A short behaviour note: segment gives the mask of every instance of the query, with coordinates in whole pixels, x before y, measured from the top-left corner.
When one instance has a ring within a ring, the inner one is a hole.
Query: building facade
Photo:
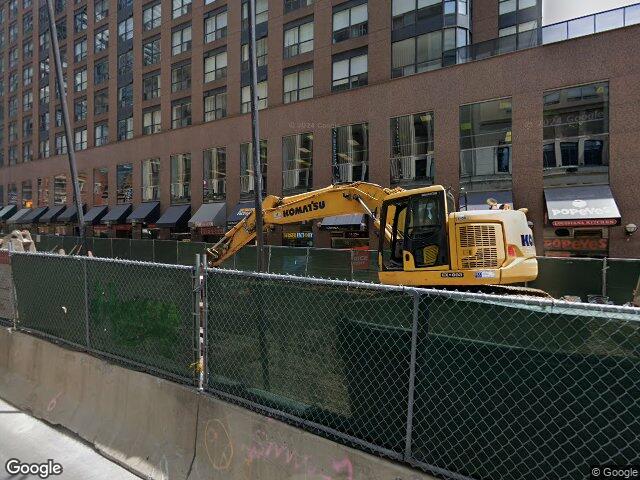
[[[289,195],[335,183],[365,180],[385,185],[410,187],[438,183],[451,188],[463,208],[487,208],[490,199],[528,209],[540,255],[640,257],[640,243],[631,232],[640,219],[634,187],[640,183],[637,166],[640,141],[640,65],[634,53],[640,43],[640,5],[544,27],[540,2],[532,0],[257,0],[258,80],[264,183],[268,194]],[[97,220],[93,232],[136,236],[159,225],[161,237],[176,231],[205,204],[209,217],[191,223],[196,238],[215,239],[250,206],[253,190],[246,3],[239,0],[56,0],[56,21],[64,62],[69,106],[84,202],[90,214],[100,205],[109,222]],[[0,204],[35,209],[73,203],[59,99],[51,59],[46,3],[42,0],[8,0],[0,8]],[[376,244],[367,220],[352,217],[278,229],[270,235],[270,242],[304,246],[363,247]]]

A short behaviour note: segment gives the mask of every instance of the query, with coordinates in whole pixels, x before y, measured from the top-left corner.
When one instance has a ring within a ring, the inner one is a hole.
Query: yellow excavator
[[[525,290],[528,295],[534,290],[503,286],[535,280],[538,274],[538,267],[532,232],[528,224],[525,210],[513,210],[507,205],[493,205],[496,209],[457,212],[452,194],[439,185],[407,190],[400,188],[391,189],[364,182],[337,185],[288,197],[267,196],[262,203],[265,229],[275,225],[284,225],[345,214],[362,213],[370,215],[375,226],[381,233],[378,261],[380,282],[384,284],[427,287],[440,287],[484,291],[512,289],[518,292]],[[216,267],[255,239],[256,232],[255,211],[253,211],[236,225],[215,245],[208,250],[209,264]]]

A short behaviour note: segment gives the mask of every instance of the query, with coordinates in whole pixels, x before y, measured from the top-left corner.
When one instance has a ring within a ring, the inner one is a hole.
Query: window
[[[30,65],[23,68],[23,86],[27,87],[31,85],[33,81],[33,67]]]
[[[117,165],[116,170],[117,191],[116,192],[117,204],[131,203],[133,199],[133,163],[128,163]]]
[[[143,44],[143,65],[146,66],[153,65],[159,63],[160,59],[161,48],[160,43],[160,38],[156,38]]]
[[[368,124],[364,123],[337,127],[333,129],[333,152],[332,159],[333,183],[351,182],[358,181],[368,181],[369,176],[368,173]]]
[[[23,34],[25,35],[31,33],[33,29],[33,17],[31,13],[27,13],[23,14]]]
[[[296,69],[300,68],[300,70],[287,73],[285,70],[284,77],[284,103],[290,103],[311,98],[313,97],[313,66],[303,66],[301,67],[295,67]]]
[[[128,140],[133,138],[133,118],[131,115],[130,117],[118,120],[118,141]]]
[[[161,132],[161,111],[159,107],[154,109],[143,111],[143,135],[149,135]]]
[[[285,29],[284,34],[284,58],[290,58],[305,53],[313,51],[314,31],[314,24],[312,19],[311,21]]]
[[[258,108],[260,110],[267,108],[268,104],[268,88],[267,81],[264,81],[257,84]],[[251,95],[250,86],[243,86],[241,92],[241,113],[247,113],[251,111]]]
[[[209,43],[227,36],[227,11],[217,13],[215,12],[208,13],[205,17],[204,22],[204,39],[205,43]]]
[[[145,6],[143,9],[143,31],[153,30],[161,25],[161,3],[157,3],[150,6]]]
[[[79,129],[75,130],[74,139],[74,147],[76,151],[85,150],[87,147],[87,131],[86,127],[84,127]]]
[[[152,158],[148,159],[142,160],[142,202],[156,201],[160,200],[160,158]]]
[[[33,92],[29,91],[28,91],[23,94],[23,109],[24,111],[28,111],[32,109],[33,105]]]
[[[392,28],[395,30],[415,24],[419,21],[436,21],[443,13],[443,2],[440,0],[393,0],[392,5]]]
[[[245,143],[240,145],[240,184],[241,188],[240,192],[241,198],[245,198],[252,197],[255,187],[253,160],[253,148],[252,143]],[[268,159],[267,154],[267,140],[260,140],[260,150],[262,186],[262,191],[266,193],[267,187],[267,163]]]
[[[76,33],[84,31],[88,28],[88,24],[87,7],[85,6],[77,10],[74,14],[74,29]]]
[[[87,120],[87,98],[83,97],[74,101],[74,119],[76,122],[83,121]]]
[[[226,149],[221,147],[204,150],[203,155],[203,203],[224,200],[226,193]]]
[[[177,55],[189,51],[191,48],[191,39],[192,41],[191,32],[191,25],[186,25],[188,26],[183,26],[176,30],[172,33],[172,55]]]
[[[119,75],[126,75],[132,71],[133,67],[133,50],[128,50],[128,51],[118,56],[118,71]]]
[[[226,88],[222,88],[204,93],[204,121],[207,122],[223,118],[227,116],[227,99]]]
[[[31,141],[26,143],[23,143],[23,147],[22,151],[23,155],[23,162],[29,162],[33,160],[33,149]]]
[[[118,89],[118,99],[120,107],[123,108],[131,107],[133,104],[133,83],[130,83]]]
[[[460,106],[460,133],[461,183],[466,191],[481,191],[487,189],[511,189],[511,167],[512,117],[512,106],[510,98]]]
[[[44,132],[48,131],[50,126],[50,115],[48,111],[47,111],[40,113],[39,120],[40,130]]]
[[[337,7],[339,10],[334,9],[333,18],[333,42],[336,43],[349,39],[365,35],[368,33],[368,13],[367,2],[359,5],[347,8]]]
[[[336,91],[352,89],[362,86],[367,85],[368,81],[368,57],[367,53],[355,52],[357,53],[347,52],[348,58],[342,58],[342,55],[338,56],[334,56],[333,63],[333,73],[332,90]]]
[[[32,40],[28,40],[23,43],[23,60],[27,60],[32,58],[33,56],[33,42]],[[1,71],[1,66],[0,69]]]
[[[108,81],[109,77],[109,68],[108,59],[106,58],[95,62],[94,69],[94,84],[98,85]]]
[[[118,0],[118,10],[124,10],[132,8],[133,4],[133,0]]]
[[[434,130],[433,111],[392,118],[390,126],[391,150],[390,168],[391,174],[391,184],[395,186],[400,185],[429,185],[433,183],[435,171],[434,158]]]
[[[312,5],[314,0],[284,0],[284,12],[287,13],[297,9]]]
[[[143,78],[143,100],[148,100],[160,97],[160,72],[156,71],[146,75]]]
[[[86,67],[85,67],[75,72],[74,77],[74,92],[80,92],[86,90],[87,86],[87,71]]]
[[[94,5],[94,13],[95,23],[99,22],[108,17],[108,10],[109,0],[95,0]]]
[[[99,115],[103,114],[108,113],[109,108],[108,101],[108,90],[105,89],[95,93],[94,100],[94,115]]]
[[[172,107],[172,128],[175,129],[192,125],[191,108],[191,98],[186,98],[173,102]]]
[[[108,205],[109,180],[108,175],[108,170],[105,166],[101,168],[95,168],[93,171],[93,206]]]
[[[37,178],[37,206],[42,207],[49,206],[50,198],[50,178],[47,177],[43,178]]]
[[[442,31],[437,31],[396,42],[392,44],[392,78],[404,76],[431,70],[441,68],[442,64]]]
[[[105,145],[109,142],[109,133],[108,124],[105,122],[95,125],[95,145],[96,147],[100,146]]]
[[[188,13],[191,9],[191,0],[172,0],[172,18],[177,18]]]
[[[608,182],[609,146],[609,87],[607,82],[598,83],[566,88],[545,93],[544,98],[543,123],[543,163],[545,170],[545,181],[554,176],[564,178],[571,183]],[[569,172],[564,167],[573,167]]]
[[[257,66],[262,67],[267,65],[268,55],[268,38],[264,37],[256,41],[256,52]],[[241,66],[241,71],[249,71],[249,51],[248,44],[243,44],[241,48],[242,61]]]
[[[33,131],[33,121],[31,117],[24,117],[23,120],[23,137],[29,137],[32,135]]]
[[[171,174],[170,195],[171,203],[173,204],[190,203],[191,199],[190,179],[191,177],[191,155],[187,153],[181,154],[171,155],[170,159],[171,165]]]
[[[129,17],[118,24],[118,36],[121,41],[127,41],[133,39],[133,17]]]
[[[49,85],[44,85],[46,86],[41,87],[39,91],[39,99],[41,104],[48,104],[50,100],[50,96]]]
[[[226,51],[218,51],[206,52],[204,56],[204,83],[226,78],[227,73],[227,52]]]
[[[256,5],[255,20],[256,26],[260,24],[268,21],[268,0],[256,0],[255,5]],[[244,2],[242,5],[242,29],[247,31],[248,27],[248,2]]]
[[[53,196],[54,194],[53,203],[55,205],[65,205],[67,202],[67,194],[66,190],[67,184],[66,179],[66,175],[62,174],[54,176],[54,181]]]
[[[74,48],[74,58],[77,63],[87,58],[87,41],[86,37],[75,43]]]
[[[312,132],[283,137],[283,193],[289,195],[311,190],[313,185],[312,180],[313,137]]]
[[[108,46],[109,38],[109,32],[108,28],[103,28],[103,29],[95,33],[94,40],[94,52],[98,53],[99,52],[107,50]]]
[[[31,180],[27,180],[22,182],[21,186],[22,194],[22,208],[33,208],[33,197],[32,184]]]
[[[172,92],[175,92],[189,89],[191,86],[191,63],[185,63],[180,65],[172,66],[171,74],[172,82]]]
[[[50,67],[49,58],[47,58],[43,60],[40,60],[39,65],[40,75],[40,79],[43,79],[47,77],[50,72]]]
[[[39,143],[39,158],[49,158],[50,156],[50,145],[48,137],[47,139],[41,139]]]

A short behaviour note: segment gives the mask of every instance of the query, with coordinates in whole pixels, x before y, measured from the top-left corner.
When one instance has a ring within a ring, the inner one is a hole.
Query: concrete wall
[[[50,423],[62,425],[92,444],[101,453],[146,478],[201,480],[214,478],[218,480],[294,480],[417,480],[432,478],[418,472],[327,440],[277,421],[202,394],[193,389],[138,372],[124,369],[83,353],[67,350],[51,343],[28,335],[3,329],[0,333],[0,397]]]
[[[14,300],[11,271],[11,267],[9,263],[9,258],[8,251],[0,251],[0,318],[13,320],[16,314]]]

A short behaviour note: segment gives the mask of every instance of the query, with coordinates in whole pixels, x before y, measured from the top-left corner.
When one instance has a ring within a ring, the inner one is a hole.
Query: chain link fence
[[[343,281],[116,260],[31,254],[12,254],[13,275],[18,303],[18,328],[52,337],[145,370],[194,384],[217,396],[357,448],[410,464],[441,478],[503,480],[551,478],[582,479],[588,476],[592,465],[640,465],[640,310],[632,308],[407,288]],[[200,363],[205,367],[200,378],[191,367]]]

